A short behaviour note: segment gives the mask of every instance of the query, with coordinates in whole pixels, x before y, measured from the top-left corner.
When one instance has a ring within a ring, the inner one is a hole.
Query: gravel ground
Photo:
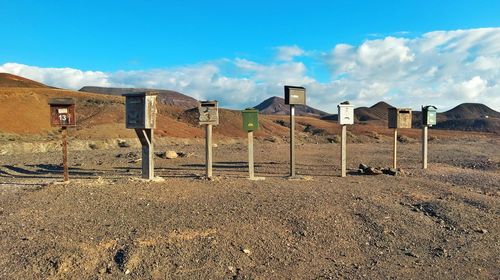
[[[288,170],[288,145],[258,141],[255,148],[256,175],[267,177],[264,181],[247,181],[246,146],[239,144],[219,144],[214,151],[214,181],[204,180],[204,147],[200,145],[184,145],[158,146],[157,151],[173,150],[185,153],[186,157],[171,159],[156,158],[156,175],[164,178],[163,182],[145,182],[140,179],[139,151],[131,148],[70,152],[70,184],[61,184],[60,153],[0,155],[0,279],[336,279],[383,278],[408,279],[500,279],[500,168],[499,137],[478,140],[462,139],[432,141],[429,147],[429,170],[420,170],[420,143],[399,144],[398,164],[405,171],[399,176],[379,175],[357,175],[357,166],[361,163],[376,167],[389,167],[392,162],[390,144],[348,144],[349,176],[339,178],[339,146],[335,144],[305,144],[297,146],[297,171],[307,179],[291,180],[286,178]]]

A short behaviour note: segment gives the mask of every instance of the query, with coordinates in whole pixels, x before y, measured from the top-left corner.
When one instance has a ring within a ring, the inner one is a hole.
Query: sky
[[[283,84],[307,87],[307,105],[333,113],[340,102],[348,100],[356,106],[370,106],[381,100],[395,106],[419,109],[421,105],[436,105],[441,112],[464,102],[479,102],[500,112],[500,1],[346,1],[263,1],[259,0],[247,1],[126,1],[46,1],[0,0],[0,71],[15,74],[53,86],[77,90],[84,86],[139,87],[175,90],[199,99],[218,99],[223,107],[238,109],[254,106],[271,96],[283,96]]]

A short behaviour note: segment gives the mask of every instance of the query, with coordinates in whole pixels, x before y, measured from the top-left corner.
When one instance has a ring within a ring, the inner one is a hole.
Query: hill
[[[43,84],[23,77],[18,76],[7,73],[0,73],[0,87],[6,87],[11,88],[9,87],[20,88],[52,88],[48,86]]]
[[[121,88],[103,87],[85,86],[78,91],[85,92],[103,94],[120,96],[123,94],[137,92],[151,91],[155,91],[159,92],[157,99],[159,103],[167,105],[176,106],[186,109],[190,109],[198,106],[198,101],[193,98],[178,92],[170,90],[149,89],[143,88]]]
[[[290,106],[285,104],[284,99],[279,97],[274,96],[267,99],[261,103],[254,107],[259,110],[261,114],[274,115],[290,115]],[[314,116],[318,117],[327,116],[328,113],[311,107],[306,105],[297,105],[295,108],[295,114],[299,116]]]
[[[387,109],[394,107],[389,104],[381,101],[377,103],[370,107],[361,107],[355,108],[354,113],[355,120],[359,122],[376,121],[386,121],[388,116]],[[323,120],[328,120],[337,121],[338,115],[337,114],[330,115],[322,117]]]

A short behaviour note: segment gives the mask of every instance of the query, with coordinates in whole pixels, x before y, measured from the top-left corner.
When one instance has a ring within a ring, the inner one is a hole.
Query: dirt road
[[[0,279],[357,279],[361,278],[428,279],[498,279],[500,275],[500,167],[499,138],[485,138],[480,140],[460,139],[430,142],[429,169],[425,172],[420,169],[420,147],[418,143],[399,144],[399,162],[405,173],[401,176],[380,175],[376,176],[356,175],[356,169],[360,162],[373,166],[389,167],[392,161],[390,143],[349,144],[348,161],[351,173],[345,178],[339,178],[339,146],[335,144],[305,144],[297,147],[297,169],[300,174],[313,177],[308,180],[286,180],[288,156],[286,144],[258,142],[256,146],[256,175],[266,177],[265,181],[248,181],[246,166],[246,147],[240,144],[218,145],[214,152],[214,181],[202,180],[204,156],[202,145],[157,147],[157,150],[173,149],[191,156],[171,160],[156,158],[156,172],[165,182],[143,182],[139,180],[140,166],[137,149],[100,150],[70,153],[71,181],[67,186],[53,183],[61,178],[60,155],[56,153],[29,155],[0,156]]]

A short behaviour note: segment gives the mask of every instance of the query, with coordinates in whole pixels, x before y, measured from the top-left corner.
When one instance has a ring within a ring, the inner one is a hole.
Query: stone
[[[248,249],[246,248],[242,250],[243,252],[244,253],[248,255],[252,254],[250,253],[252,252]]]
[[[131,146],[129,145],[131,144],[127,143],[127,141],[120,139],[118,139],[117,142],[118,142],[118,146],[122,148],[126,148]]]
[[[175,151],[169,150],[171,151],[167,151],[166,154],[166,158],[169,159],[174,159],[178,157],[178,155]]]

